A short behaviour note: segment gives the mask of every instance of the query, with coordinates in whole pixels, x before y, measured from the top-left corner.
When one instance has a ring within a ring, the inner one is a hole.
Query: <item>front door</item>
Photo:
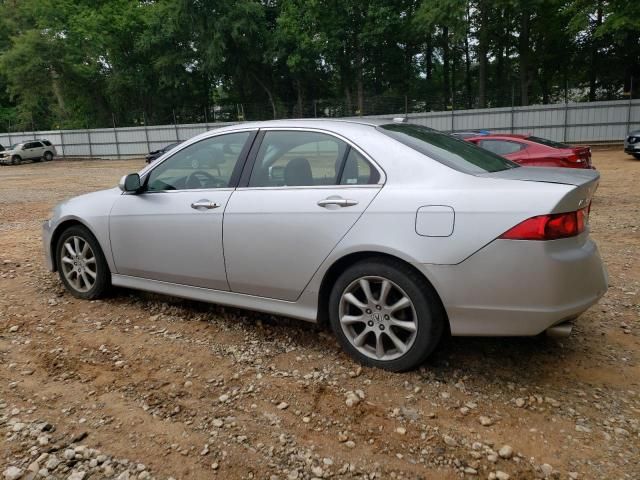
[[[229,201],[224,222],[224,241],[225,257],[230,289],[236,292],[290,301],[296,300],[321,264],[341,239],[355,223],[381,188],[379,172],[363,155],[340,139],[328,134],[310,131],[267,130],[259,147],[248,185],[237,189]]]
[[[143,179],[144,191],[138,195],[123,194],[115,203],[110,216],[110,236],[113,256],[118,274],[219,290],[228,290],[224,261],[222,238],[223,214],[233,191],[254,132],[245,131],[210,137],[182,148],[157,166]]]

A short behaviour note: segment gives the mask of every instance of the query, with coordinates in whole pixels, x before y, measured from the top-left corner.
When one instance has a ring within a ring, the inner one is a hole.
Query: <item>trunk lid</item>
[[[596,170],[585,169],[552,168],[542,167],[521,167],[497,172],[490,172],[478,175],[481,177],[518,181],[552,183],[573,186],[550,213],[572,211],[588,207],[599,183],[600,175]]]

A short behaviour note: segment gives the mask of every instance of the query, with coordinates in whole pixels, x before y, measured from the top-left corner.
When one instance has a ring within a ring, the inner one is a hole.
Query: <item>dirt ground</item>
[[[121,175],[143,167],[139,161],[60,161],[0,168],[0,448],[0,470],[6,478],[125,478],[236,479],[377,478],[438,479],[473,478],[528,479],[532,478],[639,479],[640,470],[640,162],[616,150],[594,151],[594,162],[603,177],[592,207],[591,227],[609,271],[611,285],[605,297],[580,318],[570,338],[452,338],[421,369],[402,375],[360,367],[341,352],[331,334],[312,325],[271,316],[120,289],[104,301],[80,301],[65,293],[56,275],[45,271],[39,226],[57,202],[78,194],[115,185]]]

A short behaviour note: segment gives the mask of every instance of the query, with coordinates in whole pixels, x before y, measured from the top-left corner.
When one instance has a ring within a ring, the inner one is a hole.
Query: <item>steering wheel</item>
[[[220,179],[203,170],[196,170],[189,174],[185,182],[186,188],[223,188],[227,186],[227,182]]]

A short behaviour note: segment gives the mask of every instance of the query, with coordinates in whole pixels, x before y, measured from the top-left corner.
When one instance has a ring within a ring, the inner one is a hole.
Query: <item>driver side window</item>
[[[239,132],[207,138],[191,145],[179,151],[156,167],[149,175],[147,183],[147,191],[154,191],[223,188],[229,187],[232,175],[251,132]]]

